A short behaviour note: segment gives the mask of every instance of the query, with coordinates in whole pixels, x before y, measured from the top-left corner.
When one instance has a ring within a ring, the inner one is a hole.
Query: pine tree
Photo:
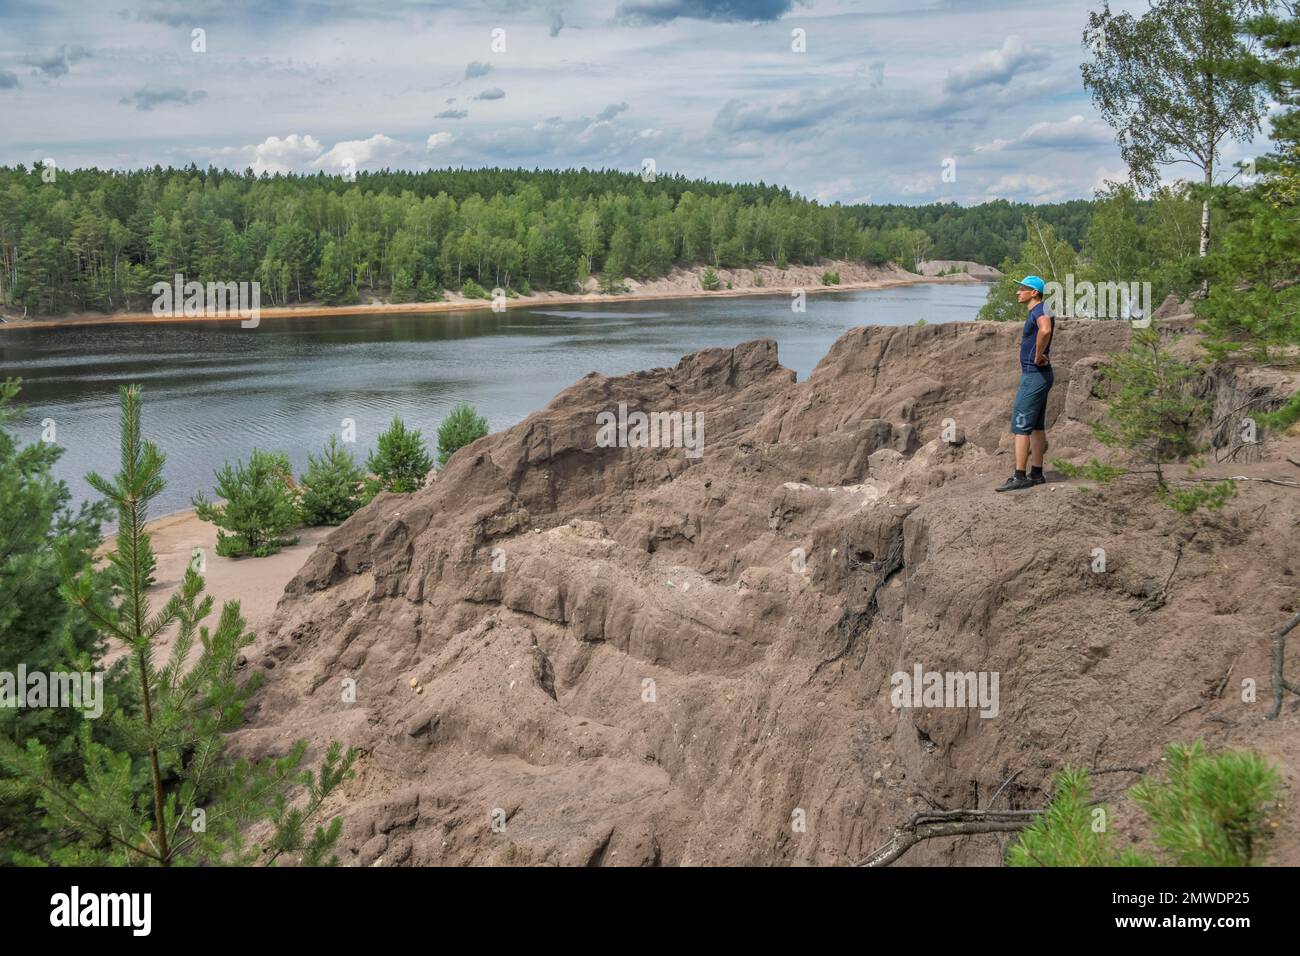
[[[391,426],[379,436],[376,450],[368,456],[367,467],[376,479],[368,490],[368,498],[379,490],[397,493],[409,493],[421,488],[433,465],[420,430],[407,429],[400,417],[394,416]]]
[[[108,576],[93,569],[93,554],[101,540],[100,525],[110,514],[103,503],[84,504],[74,512],[70,507],[71,495],[65,483],[52,478],[51,470],[63,451],[57,445],[41,441],[21,447],[5,426],[16,419],[19,410],[11,404],[20,389],[17,380],[0,383],[0,515],[0,600],[0,671],[16,675],[20,663],[30,672],[102,672],[103,638],[84,615],[61,599],[58,590],[64,572],[86,575],[90,587],[102,601],[107,595]],[[111,731],[106,722],[92,721],[72,707],[13,708],[0,706],[0,738],[18,742],[34,739],[47,749],[52,772],[64,782],[76,764],[76,740],[83,725],[89,725],[101,741]],[[0,865],[12,863],[14,853],[37,853],[52,836],[18,798],[21,790],[6,773],[0,773]],[[130,691],[122,681],[124,667],[119,664],[105,673],[104,696],[120,696]]]
[[[1198,371],[1173,357],[1166,348],[1157,325],[1153,322],[1148,328],[1132,328],[1129,349],[1113,356],[1101,370],[1107,393],[1105,414],[1093,427],[1094,436],[1101,444],[1124,450],[1145,467],[1135,470],[1093,462],[1082,466],[1058,459],[1052,464],[1071,477],[1082,477],[1105,483],[1127,474],[1153,474],[1156,494],[1174,510],[1190,515],[1200,508],[1220,509],[1236,491],[1232,480],[1183,488],[1175,484],[1168,467],[1179,462],[1188,462],[1193,471],[1197,465],[1194,456],[1203,450],[1196,433],[1209,422],[1209,402],[1192,394],[1191,385]]]
[[[336,242],[330,241],[325,244],[315,278],[315,283],[318,296],[323,303],[331,305],[353,302],[359,300],[359,294],[352,284],[342,252]]]
[[[1143,810],[1154,844],[1172,855],[1174,866],[1231,867],[1258,865],[1265,854],[1271,832],[1268,820],[1280,800],[1280,779],[1275,768],[1253,751],[1226,751],[1208,756],[1200,743],[1167,745],[1163,762],[1167,781],[1144,779],[1129,791],[1135,803]],[[1130,848],[1118,853],[1109,846],[1110,809],[1091,799],[1088,771],[1068,768],[1056,775],[1053,797],[1046,808],[1020,836],[1008,852],[1007,863],[1013,866],[1155,866],[1159,862]]]
[[[1207,349],[1217,359],[1239,350],[1259,361],[1269,361],[1300,343],[1300,183],[1300,19],[1266,15],[1248,21],[1246,30],[1262,44],[1262,52],[1245,54],[1238,65],[1240,74],[1259,84],[1282,107],[1271,118],[1274,151],[1256,160],[1254,169],[1242,171],[1259,177],[1244,189],[1223,191],[1233,219],[1218,253],[1212,256],[1207,273],[1217,280],[1210,295],[1196,306],[1208,336]],[[1300,395],[1298,391],[1277,412],[1256,415],[1259,424],[1281,430],[1300,420]]]
[[[1178,865],[1207,867],[1250,866],[1261,862],[1271,832],[1266,819],[1281,797],[1278,773],[1258,754],[1248,751],[1229,751],[1207,756],[1201,743],[1168,745],[1163,763],[1168,782],[1143,781],[1131,791],[1134,799],[1150,817],[1156,844],[1173,854]]]
[[[1092,804],[1087,770],[1068,768],[1055,776],[1053,795],[1047,807],[1020,835],[1008,852],[1007,863],[1012,866],[1079,867],[1117,866],[1147,866],[1155,864],[1130,849],[1117,854],[1109,844],[1108,824],[1112,814],[1108,807]]]
[[[307,472],[300,479],[301,494],[299,507],[303,520],[309,525],[339,525],[358,509],[362,502],[361,491],[364,475],[350,452],[345,449],[336,436],[332,436],[320,458],[309,455]]]
[[[224,499],[225,505],[214,504],[201,494],[192,499],[199,519],[215,524],[219,528],[216,548],[218,555],[227,557],[264,556],[276,553],[284,546],[296,543],[297,539],[284,536],[297,522],[298,516],[290,489],[291,469],[287,455],[252,449],[247,466],[240,462],[226,465],[216,473],[218,497]]]
[[[71,568],[60,590],[66,601],[86,615],[103,637],[126,647],[137,696],[117,703],[111,719],[124,744],[120,747],[98,741],[85,720],[76,739],[81,763],[79,778],[68,783],[57,770],[50,748],[34,737],[21,745],[0,736],[0,763],[20,778],[30,807],[50,830],[69,834],[64,844],[20,862],[66,865],[271,865],[283,854],[300,854],[304,865],[325,863],[342,830],[339,818],[313,828],[325,799],[350,775],[356,752],[330,744],[318,772],[300,770],[306,751],[305,741],[296,742],[284,757],[251,762],[231,757],[226,748],[226,736],[243,725],[244,705],[257,686],[256,676],[240,685],[234,678],[240,653],[254,638],[246,633],[237,601],[225,603],[215,632],[202,625],[214,605],[195,569],[188,568],[179,590],[155,614],[150,597],[156,563],[146,525],[149,505],[163,489],[163,453],[141,437],[140,389],[136,386],[121,388],[121,469],[112,481],[91,473],[86,480],[117,507],[117,546],[107,559],[114,596],[108,599],[91,571]],[[177,629],[166,664],[154,667],[156,646],[173,627]],[[256,824],[269,824],[266,837],[249,843],[246,832]],[[305,788],[305,801],[296,805],[290,795],[299,787]]]
[[[439,467],[443,467],[455,451],[488,434],[488,427],[486,419],[476,413],[473,407],[465,403],[458,403],[438,428],[438,437]]]

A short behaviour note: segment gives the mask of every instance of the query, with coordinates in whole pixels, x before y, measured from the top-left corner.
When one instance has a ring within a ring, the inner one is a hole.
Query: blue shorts
[[[1054,377],[1052,367],[1048,366],[1041,370],[1032,372],[1022,371],[1020,384],[1015,397],[1011,418],[1011,433],[1019,435],[1028,435],[1035,430],[1044,430],[1046,426],[1045,418],[1048,394],[1053,384]]]

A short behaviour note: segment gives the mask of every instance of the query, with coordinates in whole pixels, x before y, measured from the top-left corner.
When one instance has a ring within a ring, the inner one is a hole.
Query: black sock
[[[1031,478],[1037,479],[1043,477],[1043,471],[1041,466],[1031,466],[1029,476]]]
[[[1018,479],[1025,479],[1026,475],[1025,471],[1020,469],[1016,469],[1014,473],[1014,477]]]

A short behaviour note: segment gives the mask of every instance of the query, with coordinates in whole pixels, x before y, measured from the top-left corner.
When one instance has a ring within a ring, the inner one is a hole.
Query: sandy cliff
[[[1290,786],[1297,774],[1295,701],[1268,722],[1268,634],[1296,610],[1300,490],[1251,480],[1222,513],[1184,519],[1135,487],[1062,480],[1017,495],[992,492],[1011,469],[1007,428],[1019,327],[978,323],[850,330],[804,383],[781,365],[769,339],[687,355],[677,366],[613,378],[589,374],[519,425],[462,449],[429,487],[411,496],[382,496],[325,539],[292,583],[245,666],[266,672],[242,748],[276,753],[296,737],[342,740],[365,751],[344,798],[346,864],[846,864],[867,856],[911,812],[929,806],[983,808],[1006,779],[999,807],[1041,806],[1051,774],[1066,763],[1101,769],[1157,765],[1166,740],[1255,746],[1279,763]],[[1086,423],[1100,412],[1091,391],[1099,358],[1125,344],[1124,324],[1062,320],[1053,353],[1058,377],[1049,406],[1053,458],[1099,455]],[[891,674],[923,670],[998,673],[998,716],[982,718],[977,708],[893,708]],[[704,455],[692,461],[681,448],[598,447],[597,414],[630,409],[703,414]],[[1221,417],[1252,396],[1266,406],[1295,385],[1280,372],[1222,370],[1202,380]],[[1300,439],[1288,438],[1204,472],[1297,480]],[[921,844],[903,864],[996,863],[1007,838],[989,835]],[[1273,861],[1300,863],[1296,810],[1286,807]],[[1120,795],[1135,776],[1113,771],[1097,777],[1102,796]],[[1122,797],[1114,827],[1127,840],[1137,814]],[[1259,702],[1241,701],[1244,678],[1258,682]],[[1186,323],[1172,322],[1181,349],[1191,345]],[[1093,571],[1097,548],[1106,551],[1106,572]]]

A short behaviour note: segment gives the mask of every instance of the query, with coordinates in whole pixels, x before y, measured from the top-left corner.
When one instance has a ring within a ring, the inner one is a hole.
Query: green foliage
[[[218,555],[227,557],[264,556],[276,553],[284,546],[296,543],[297,539],[283,537],[299,520],[291,490],[291,467],[286,454],[252,449],[247,466],[241,462],[226,465],[216,473],[216,494],[225,504],[214,504],[201,494],[192,499],[199,519],[215,524],[219,528],[216,548]]]
[[[1081,478],[1107,484],[1119,477],[1128,474],[1128,469],[1115,466],[1105,465],[1094,458],[1084,465],[1078,465],[1062,459],[1052,459],[1052,466],[1070,478]]]
[[[1232,66],[1248,53],[1241,16],[1266,12],[1270,0],[1152,0],[1142,16],[1112,12],[1106,2],[1101,11],[1091,13],[1082,39],[1094,53],[1081,67],[1083,80],[1103,118],[1116,130],[1119,149],[1138,188],[1152,190],[1159,184],[1162,169],[1174,163],[1187,163],[1200,170],[1205,187],[1213,186],[1217,160],[1225,140],[1247,141],[1258,131],[1267,104],[1263,92],[1250,78],[1239,75]],[[1202,232],[1198,250],[1201,257],[1207,253],[1209,227]]]
[[[668,274],[676,265],[753,269],[766,262],[780,268],[832,259],[878,263],[893,259],[910,268],[930,244],[936,257],[997,263],[1016,247],[1025,215],[1033,211],[1076,245],[1088,223],[1090,203],[1080,200],[1036,207],[1001,200],[967,208],[944,202],[930,205],[822,206],[777,187],[749,184],[729,185],[665,175],[647,184],[637,175],[608,170],[542,170],[502,169],[359,172],[353,182],[323,175],[258,177],[215,169],[63,170],[54,183],[42,183],[38,169],[0,166],[0,304],[43,314],[75,310],[149,309],[152,283],[180,272],[198,282],[254,280],[261,282],[263,306],[279,306],[315,299],[340,303],[371,295],[396,302],[437,300],[442,288],[461,288],[467,278],[480,288],[571,288],[578,282],[578,257],[608,292],[618,292],[626,276],[649,278]]]
[[[1129,349],[1113,356],[1101,369],[1107,411],[1092,427],[1094,437],[1104,445],[1124,450],[1155,474],[1155,495],[1180,514],[1191,515],[1201,508],[1220,509],[1236,492],[1232,481],[1182,487],[1174,485],[1166,472],[1173,462],[1187,462],[1191,471],[1199,465],[1192,457],[1202,449],[1196,435],[1208,423],[1210,403],[1193,395],[1190,387],[1198,371],[1172,357],[1164,344],[1158,327],[1154,322],[1147,328],[1132,328]],[[1105,483],[1135,472],[1119,466],[1103,465],[1095,458],[1083,466],[1056,458],[1052,464],[1067,475]]]
[[[350,273],[342,251],[336,242],[328,241],[323,248],[315,277],[317,294],[322,302],[327,305],[351,304],[359,301],[358,291],[352,283]]]
[[[400,268],[395,272],[390,289],[389,301],[393,303],[405,303],[415,301],[417,296],[415,281],[410,272],[404,268]]]
[[[1200,743],[1168,745],[1165,750],[1166,781],[1142,780],[1129,793],[1145,814],[1155,844],[1172,855],[1175,866],[1249,867],[1261,863],[1271,835],[1268,818],[1280,799],[1280,780],[1276,770],[1253,751],[1224,751],[1210,757]],[[1013,866],[1155,866],[1158,862],[1130,848],[1118,853],[1108,844],[1110,809],[1091,801],[1088,771],[1068,768],[1055,776],[1051,802],[1009,849],[1007,863]]]
[[[1008,852],[1007,862],[1009,866],[1077,867],[1152,866],[1153,862],[1130,849],[1117,853],[1110,845],[1108,828],[1111,812],[1109,808],[1092,804],[1087,770],[1067,768],[1055,776],[1053,796],[1046,808],[1019,836]]]
[[[352,455],[339,441],[337,436],[332,436],[320,457],[309,455],[307,472],[301,476],[299,508],[303,521],[309,525],[339,525],[358,509],[362,502],[362,484],[365,476]]]
[[[480,286],[472,279],[472,278],[468,278],[462,283],[461,294],[466,297],[473,299],[482,299],[489,300],[492,298],[491,293]]]
[[[325,864],[341,830],[336,819],[306,835],[328,797],[350,774],[356,753],[332,744],[318,773],[300,769],[307,747],[300,741],[284,757],[259,761],[234,760],[226,750],[227,735],[243,724],[245,702],[258,685],[255,678],[241,683],[234,679],[240,652],[252,643],[236,602],[226,602],[214,632],[202,625],[214,605],[195,569],[189,567],[178,591],[155,613],[150,597],[156,563],[146,525],[149,505],[163,489],[161,451],[141,438],[139,388],[121,389],[121,469],[111,481],[91,473],[86,480],[117,508],[117,547],[109,554],[106,571],[112,592],[105,591],[92,568],[70,566],[59,593],[107,638],[124,646],[138,695],[112,700],[110,741],[82,720],[74,738],[79,766],[73,775],[61,771],[50,747],[34,736],[21,743],[0,734],[0,764],[19,781],[5,787],[5,801],[19,799],[52,836],[48,846],[15,855],[17,862],[35,865],[271,865],[284,853],[298,853],[307,864]],[[174,626],[172,645],[162,668],[153,664],[157,645]],[[306,801],[297,804],[289,796],[299,785],[306,788]],[[250,842],[249,831],[267,834]]]
[[[1166,783],[1144,781],[1132,789],[1133,798],[1149,816],[1157,845],[1171,853],[1179,866],[1239,867],[1256,865],[1262,861],[1270,834],[1266,818],[1281,797],[1278,773],[1258,754],[1248,751],[1226,751],[1209,757],[1200,743],[1168,745],[1165,752]]]
[[[988,298],[978,315],[981,320],[1025,322],[1027,308],[1016,300],[1018,281],[1028,275],[1040,275],[1045,281],[1065,284],[1067,274],[1078,273],[1078,254],[1068,242],[1058,238],[1052,227],[1032,215],[1024,222],[1025,238],[1016,256],[1007,258],[999,267],[1003,275],[989,290]]]
[[[0,515],[0,629],[0,670],[13,675],[23,663],[30,672],[90,672],[102,669],[103,638],[82,613],[62,600],[58,591],[64,573],[84,575],[99,600],[106,599],[109,582],[104,573],[93,570],[93,555],[101,540],[100,525],[110,514],[103,503],[85,504],[75,511],[70,508],[71,495],[65,483],[53,479],[51,471],[63,451],[57,445],[40,441],[23,446],[7,428],[20,412],[12,403],[20,388],[17,381],[0,382]],[[108,739],[108,722],[86,719],[80,711],[70,707],[0,708],[0,738],[21,742],[32,738],[46,750],[53,775],[65,782],[76,765],[76,740],[83,726],[91,728],[97,741]],[[21,799],[22,785],[0,771],[0,866],[14,862],[15,855],[37,853],[51,837]],[[123,681],[124,667],[121,663],[105,673],[104,696],[111,699],[131,693]]]
[[[1072,275],[1076,291],[1085,283],[1151,283],[1153,309],[1170,291],[1184,296],[1199,284],[1188,261],[1197,254],[1200,224],[1200,204],[1190,199],[1186,185],[1158,188],[1150,201],[1139,200],[1131,187],[1111,184],[1096,195],[1092,214],[1078,249],[1060,237],[1051,226],[1032,217],[1025,222],[1025,238],[1017,254],[1006,259],[1000,267],[1004,274],[990,290],[988,300],[979,315],[981,319],[1023,321],[1025,309],[1016,299],[1016,282],[1027,275],[1036,274],[1067,289]],[[1063,316],[1078,315],[1077,301],[1056,310]]]
[[[700,276],[700,286],[703,291],[715,291],[719,289],[721,285],[719,277],[712,267],[705,267]]]
[[[410,493],[422,487],[433,465],[420,430],[407,429],[400,417],[394,416],[391,426],[379,436],[376,450],[369,454],[366,466],[376,479],[376,483],[368,490],[368,498],[379,490],[397,493]]]
[[[438,428],[438,459],[439,467],[444,466],[455,451],[488,434],[488,425],[486,419],[476,413],[473,407],[465,403],[458,403]]]
[[[838,271],[828,271],[823,272],[821,276],[821,283],[824,285],[840,285],[840,275]]]
[[[1246,191],[1227,191],[1223,201],[1232,215],[1232,224],[1222,232],[1222,240],[1206,267],[1214,279],[1209,296],[1195,306],[1208,338],[1206,348],[1216,359],[1240,351],[1257,361],[1269,362],[1300,342],[1300,217],[1300,202],[1281,200],[1281,172],[1276,179]],[[1294,166],[1282,167],[1300,182],[1300,147],[1295,147]]]
[[[1257,423],[1262,427],[1284,431],[1300,420],[1300,391],[1292,395],[1280,408],[1270,413],[1259,413],[1254,416]]]
[[[608,268],[601,276],[600,283],[600,291],[611,296],[628,292],[628,288],[622,278],[621,270],[616,270],[612,268]]]
[[[1300,20],[1269,15],[1250,20],[1246,31],[1261,47],[1241,57],[1241,72],[1281,106],[1271,117],[1274,151],[1256,160],[1253,179],[1244,190],[1222,190],[1233,222],[1224,234],[1222,245],[1208,265],[1207,274],[1215,279],[1210,296],[1196,306],[1210,340],[1206,348],[1217,358],[1239,350],[1260,361],[1269,361],[1300,343],[1300,186]],[[1297,419],[1284,417],[1273,421],[1273,427],[1283,427]]]
[[[1164,469],[1168,464],[1194,455],[1200,447],[1196,440],[1197,430],[1208,421],[1209,407],[1207,402],[1192,395],[1189,386],[1197,371],[1172,357],[1164,345],[1157,324],[1153,322],[1148,328],[1132,328],[1129,349],[1113,356],[1101,371],[1107,393],[1107,410],[1101,421],[1093,426],[1094,435],[1102,444],[1126,450],[1154,468],[1158,484],[1163,488],[1166,484]]]
[[[1300,213],[1300,18],[1283,18],[1271,13],[1249,20],[1245,32],[1260,45],[1239,59],[1240,74],[1267,92],[1280,105],[1270,119],[1275,150],[1255,162],[1256,179],[1243,190],[1222,190],[1223,200],[1232,217],[1221,244],[1207,264],[1206,275],[1214,279],[1209,296],[1196,304],[1211,356],[1221,358],[1238,351],[1258,361],[1272,361],[1300,344]],[[1283,431],[1300,419],[1300,393],[1296,393],[1279,411],[1256,416],[1262,426]]]
[[[1236,494],[1236,485],[1231,479],[1210,484],[1183,488],[1177,487],[1165,487],[1158,490],[1159,497],[1174,510],[1183,515],[1192,515],[1201,508],[1219,510]]]
[[[1145,247],[1146,235],[1139,221],[1139,206],[1133,187],[1111,184],[1108,189],[1097,194],[1097,202],[1082,245],[1082,251],[1088,263],[1087,275],[1078,277],[1099,281],[1130,282],[1149,277],[1153,263]]]

